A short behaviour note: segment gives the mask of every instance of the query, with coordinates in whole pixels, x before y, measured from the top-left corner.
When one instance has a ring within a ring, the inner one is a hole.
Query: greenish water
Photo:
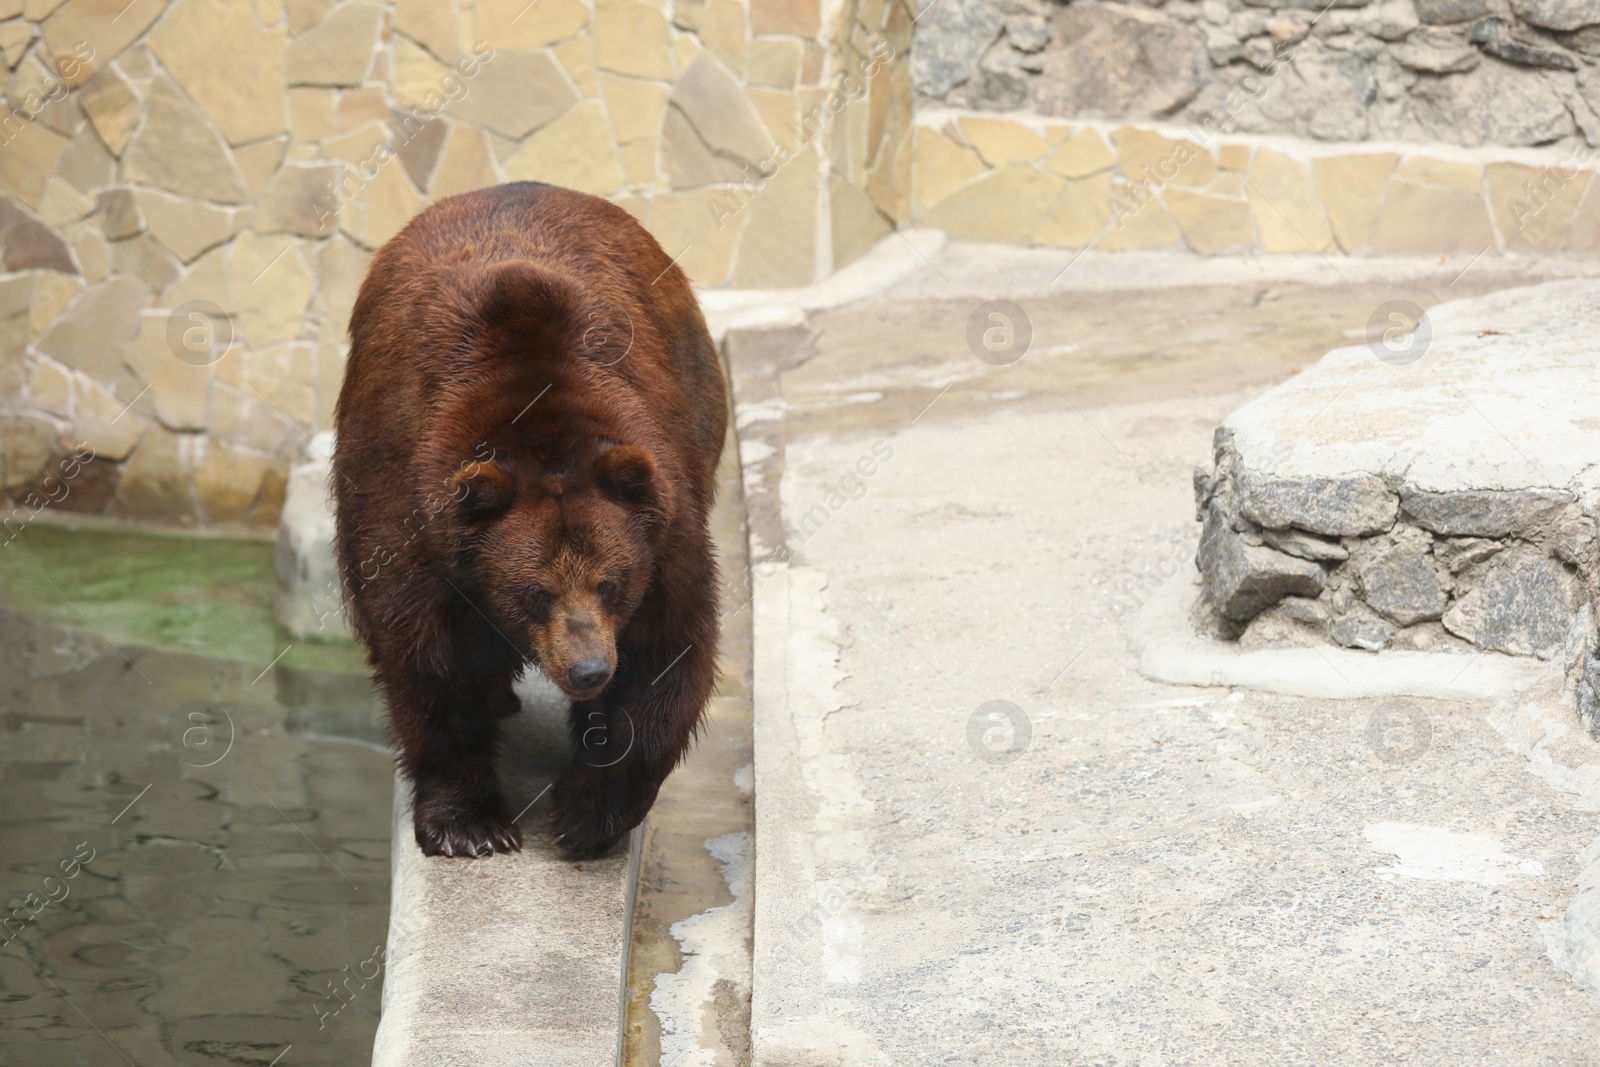
[[[368,1062],[377,1017],[388,906],[392,760],[382,748],[381,711],[354,646],[296,642],[274,627],[270,614],[273,550],[271,544],[58,527],[37,522],[0,550],[0,958],[0,1064],[37,1067],[59,1064],[211,1064],[348,1065]]]

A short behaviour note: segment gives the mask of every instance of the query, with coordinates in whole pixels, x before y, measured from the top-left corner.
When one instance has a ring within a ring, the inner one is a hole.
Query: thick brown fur
[[[601,854],[641,821],[692,739],[713,686],[717,635],[716,570],[707,522],[726,425],[726,390],[713,344],[685,276],[631,215],[602,199],[547,185],[519,182],[452,197],[427,209],[376,254],[353,310],[351,355],[337,409],[334,469],[338,554],[354,623],[387,700],[402,769],[415,787],[415,836],[427,854],[480,855],[521,846],[493,769],[499,721],[519,708],[511,684],[527,663],[537,663],[572,699],[573,760],[553,787],[552,834],[573,857]]]

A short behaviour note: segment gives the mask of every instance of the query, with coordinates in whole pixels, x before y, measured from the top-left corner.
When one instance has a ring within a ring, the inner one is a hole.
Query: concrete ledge
[[[373,1067],[524,1067],[529,1064],[588,1067],[619,1062],[621,1013],[639,843],[637,830],[627,850],[598,861],[572,863],[559,859],[543,831],[549,802],[545,792],[571,752],[565,729],[566,700],[537,674],[517,685],[525,710],[508,722],[500,771],[510,804],[522,810],[523,852],[484,860],[425,858],[415,843],[410,816],[410,787],[402,780],[397,787],[393,836],[393,888],[381,1020],[374,1047]]]
[[[1561,684],[1562,668],[1556,663],[1484,651],[1477,653],[1387,651],[1380,654],[1330,646],[1244,650],[1238,644],[1197,635],[1189,621],[1199,595],[1198,577],[1168,580],[1144,605],[1136,617],[1132,637],[1142,675],[1166,683],[1250,688],[1294,696],[1333,698],[1408,696],[1471,701],[1508,698],[1539,683]]]

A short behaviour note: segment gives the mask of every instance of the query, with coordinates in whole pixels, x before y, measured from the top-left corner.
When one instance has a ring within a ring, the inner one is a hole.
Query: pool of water
[[[34,523],[0,551],[0,1064],[33,1067],[74,1064],[352,1065],[368,1062],[378,1013],[388,908],[393,763],[383,746],[382,713],[355,646],[296,642],[271,621],[273,547],[268,543],[145,534]]]

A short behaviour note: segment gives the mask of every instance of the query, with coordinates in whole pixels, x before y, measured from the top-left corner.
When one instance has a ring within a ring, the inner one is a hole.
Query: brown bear
[[[354,624],[387,701],[401,768],[413,786],[415,836],[425,855],[486,855],[522,845],[493,770],[499,720],[519,710],[512,681],[534,663],[570,698],[574,756],[552,789],[552,834],[570,857],[600,855],[640,822],[693,737],[714,683],[718,584],[708,521],[727,420],[727,394],[716,351],[687,279],[651,236],[624,210],[600,198],[539,183],[518,182],[447,198],[425,210],[376,254],[353,307],[349,363],[337,405],[334,468],[338,556]]]

